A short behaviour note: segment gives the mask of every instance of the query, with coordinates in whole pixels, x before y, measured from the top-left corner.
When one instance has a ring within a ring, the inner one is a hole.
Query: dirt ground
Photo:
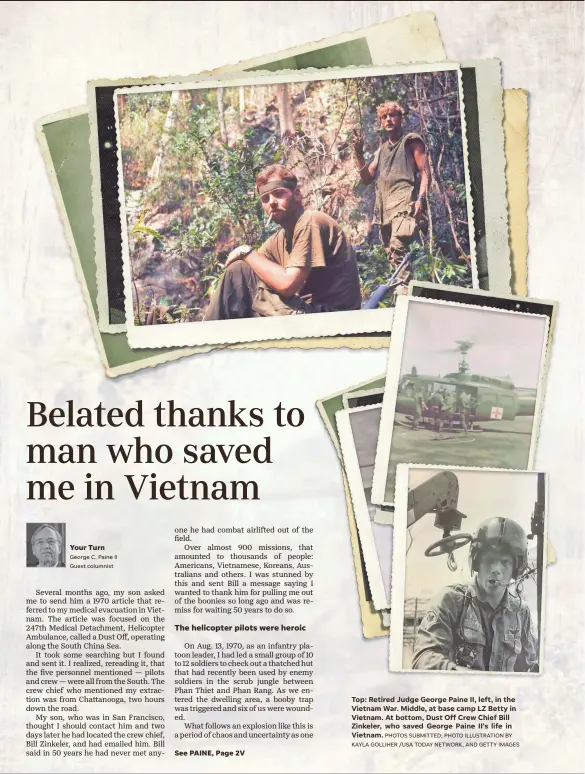
[[[516,469],[525,469],[528,462],[532,429],[534,421],[534,416],[520,416],[513,420],[497,421],[477,423],[474,430],[465,433],[461,431],[451,432],[444,430],[440,433],[424,428],[413,430],[411,418],[398,412],[395,416],[389,467],[385,496],[386,502],[392,503],[394,499],[396,465],[401,462],[428,464]],[[426,427],[430,427],[429,420],[425,420]]]

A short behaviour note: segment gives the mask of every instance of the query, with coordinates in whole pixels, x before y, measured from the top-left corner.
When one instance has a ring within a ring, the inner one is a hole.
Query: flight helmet
[[[469,562],[471,573],[477,573],[479,566],[479,561],[482,550],[489,547],[500,548],[510,553],[514,559],[513,578],[517,579],[526,566],[528,557],[527,542],[527,537],[525,532],[519,524],[513,520],[501,517],[491,517],[481,523],[472,540],[470,547]]]

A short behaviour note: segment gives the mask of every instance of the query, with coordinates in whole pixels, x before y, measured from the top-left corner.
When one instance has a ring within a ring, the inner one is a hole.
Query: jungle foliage
[[[415,278],[447,283],[471,285],[465,174],[457,71],[390,76],[170,92],[149,92],[124,95],[119,98],[122,155],[137,322],[144,322],[153,303],[176,307],[166,321],[200,319],[230,250],[244,242],[258,247],[271,232],[255,191],[255,176],[266,164],[281,163],[291,168],[298,177],[306,208],[322,210],[338,220],[358,252],[363,300],[389,278],[390,269],[373,220],[374,189],[361,184],[351,146],[352,131],[362,128],[368,158],[375,152],[382,138],[376,118],[376,105],[385,100],[397,100],[406,110],[404,129],[422,134],[428,150],[432,178],[427,201],[428,230],[415,243]]]

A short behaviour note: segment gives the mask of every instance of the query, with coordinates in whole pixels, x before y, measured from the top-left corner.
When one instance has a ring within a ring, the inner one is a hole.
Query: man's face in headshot
[[[45,527],[38,531],[35,535],[32,542],[32,549],[34,556],[39,560],[39,566],[48,567],[55,566],[59,560],[60,548],[61,544],[60,537],[56,531],[49,527]]]
[[[511,581],[514,569],[514,560],[511,554],[504,550],[488,547],[482,551],[479,558],[477,579],[480,587],[488,596],[496,597],[502,594],[504,589]]]

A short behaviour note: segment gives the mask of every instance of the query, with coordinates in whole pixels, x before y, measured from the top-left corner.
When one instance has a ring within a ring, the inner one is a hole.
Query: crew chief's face
[[[401,112],[397,110],[390,110],[380,116],[380,122],[383,129],[390,133],[401,129],[403,117]]]
[[[274,221],[278,224],[292,215],[297,213],[301,205],[301,195],[299,190],[292,191],[287,188],[283,187],[273,189],[261,197],[261,202],[266,215],[271,216]]]
[[[486,594],[494,596],[502,592],[512,579],[514,568],[514,560],[511,554],[494,548],[488,548],[481,552],[479,560],[477,577],[479,585]]]
[[[35,535],[32,547],[33,554],[38,560],[40,566],[53,566],[57,564],[60,550],[60,540],[57,532],[49,528],[44,528]]]

